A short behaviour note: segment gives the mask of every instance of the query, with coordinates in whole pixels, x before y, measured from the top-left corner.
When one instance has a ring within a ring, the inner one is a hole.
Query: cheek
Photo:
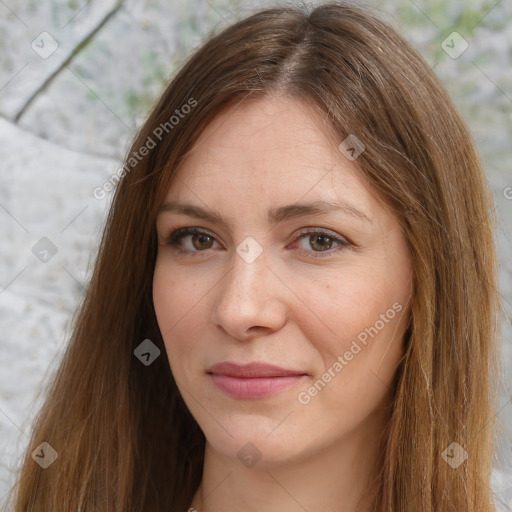
[[[158,325],[162,336],[172,370],[175,375],[182,371],[183,365],[173,365],[174,361],[183,361],[187,359],[193,359],[199,348],[197,340],[204,338],[198,331],[202,323],[198,321],[198,315],[205,316],[201,312],[202,303],[201,298],[207,294],[207,290],[200,286],[201,280],[195,280],[184,272],[166,265],[157,259],[153,279],[153,302]]]
[[[185,277],[185,273],[175,269],[171,265],[167,264],[163,258],[159,257],[156,262],[153,280],[153,302],[158,323],[162,334],[167,333],[172,329],[174,332],[181,322],[193,313],[194,305],[197,301],[197,296],[196,283]]]
[[[317,288],[303,291],[309,302],[318,306],[313,309],[315,315],[305,310],[302,316],[301,329],[307,338],[315,347],[321,358],[321,363],[317,365],[321,372],[330,370],[330,375],[325,375],[326,379],[333,382],[332,390],[337,396],[340,392],[361,399],[365,396],[373,394],[372,388],[382,388],[391,383],[403,350],[403,336],[407,326],[409,290],[406,274],[396,275],[390,270],[373,273],[367,270],[359,271],[353,267],[350,272],[339,273],[335,279],[323,284],[321,291]]]
[[[181,351],[180,346],[183,345],[184,335],[183,330],[185,326],[191,323],[186,321],[193,312],[193,304],[190,304],[188,288],[174,278],[176,275],[163,265],[159,264],[157,259],[153,280],[153,303],[158,324],[169,357],[176,352]]]
[[[154,271],[153,282],[153,303],[159,327],[162,335],[171,327],[171,319],[175,311],[176,304],[175,297],[176,284],[172,279],[168,277],[167,273],[163,270],[162,266],[157,264]]]
[[[321,344],[327,349],[330,345],[333,350],[339,351],[347,340],[355,337],[367,327],[372,326],[395,302],[404,300],[404,295],[388,283],[383,282],[382,274],[359,268],[347,268],[329,275],[323,280],[302,280],[300,296],[301,303],[297,305],[300,312],[296,318],[302,319],[302,325],[310,340],[322,340]],[[389,316],[395,316],[392,311]]]

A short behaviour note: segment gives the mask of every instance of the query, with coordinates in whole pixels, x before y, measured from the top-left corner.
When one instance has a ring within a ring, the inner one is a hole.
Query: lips
[[[213,382],[219,389],[233,398],[248,399],[252,399],[263,398],[285,390],[295,385],[300,381],[305,378],[308,374],[302,371],[282,368],[278,366],[255,362],[247,364],[239,364],[232,362],[221,362],[213,365],[207,369],[207,373],[211,376]]]
[[[286,369],[277,366],[264,363],[251,363],[243,365],[231,362],[224,362],[215,364],[208,369],[207,373],[219,375],[224,375],[232,377],[245,378],[272,377],[284,377],[302,375],[306,375],[305,372]]]

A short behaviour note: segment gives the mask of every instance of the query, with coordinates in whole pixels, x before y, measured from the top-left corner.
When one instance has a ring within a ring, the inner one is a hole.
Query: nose
[[[244,341],[257,334],[268,334],[280,330],[286,322],[287,316],[286,293],[291,293],[272,268],[270,262],[264,252],[254,261],[248,262],[235,252],[232,267],[218,285],[218,295],[213,307],[211,319],[214,324],[228,333],[231,337]]]

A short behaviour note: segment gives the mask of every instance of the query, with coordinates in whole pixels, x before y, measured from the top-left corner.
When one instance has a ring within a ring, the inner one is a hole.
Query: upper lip
[[[306,375],[305,371],[286,369],[278,366],[260,362],[253,362],[246,364],[241,364],[233,362],[222,362],[212,365],[207,369],[207,373],[234,377],[245,378],[270,377],[278,377],[291,376]]]

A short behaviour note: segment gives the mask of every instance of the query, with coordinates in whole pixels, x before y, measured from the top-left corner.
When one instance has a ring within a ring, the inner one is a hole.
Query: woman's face
[[[348,439],[366,439],[382,428],[378,413],[389,400],[391,382],[402,353],[411,287],[411,269],[406,241],[398,224],[364,183],[351,153],[344,153],[333,144],[322,129],[322,116],[290,97],[277,96],[244,103],[219,115],[205,130],[171,186],[157,220],[159,244],[153,286],[154,307],[174,378],[186,403],[216,454],[246,463],[251,459],[267,465],[292,461],[338,446]],[[196,228],[198,233],[183,232],[171,244],[168,238],[180,228]]]

